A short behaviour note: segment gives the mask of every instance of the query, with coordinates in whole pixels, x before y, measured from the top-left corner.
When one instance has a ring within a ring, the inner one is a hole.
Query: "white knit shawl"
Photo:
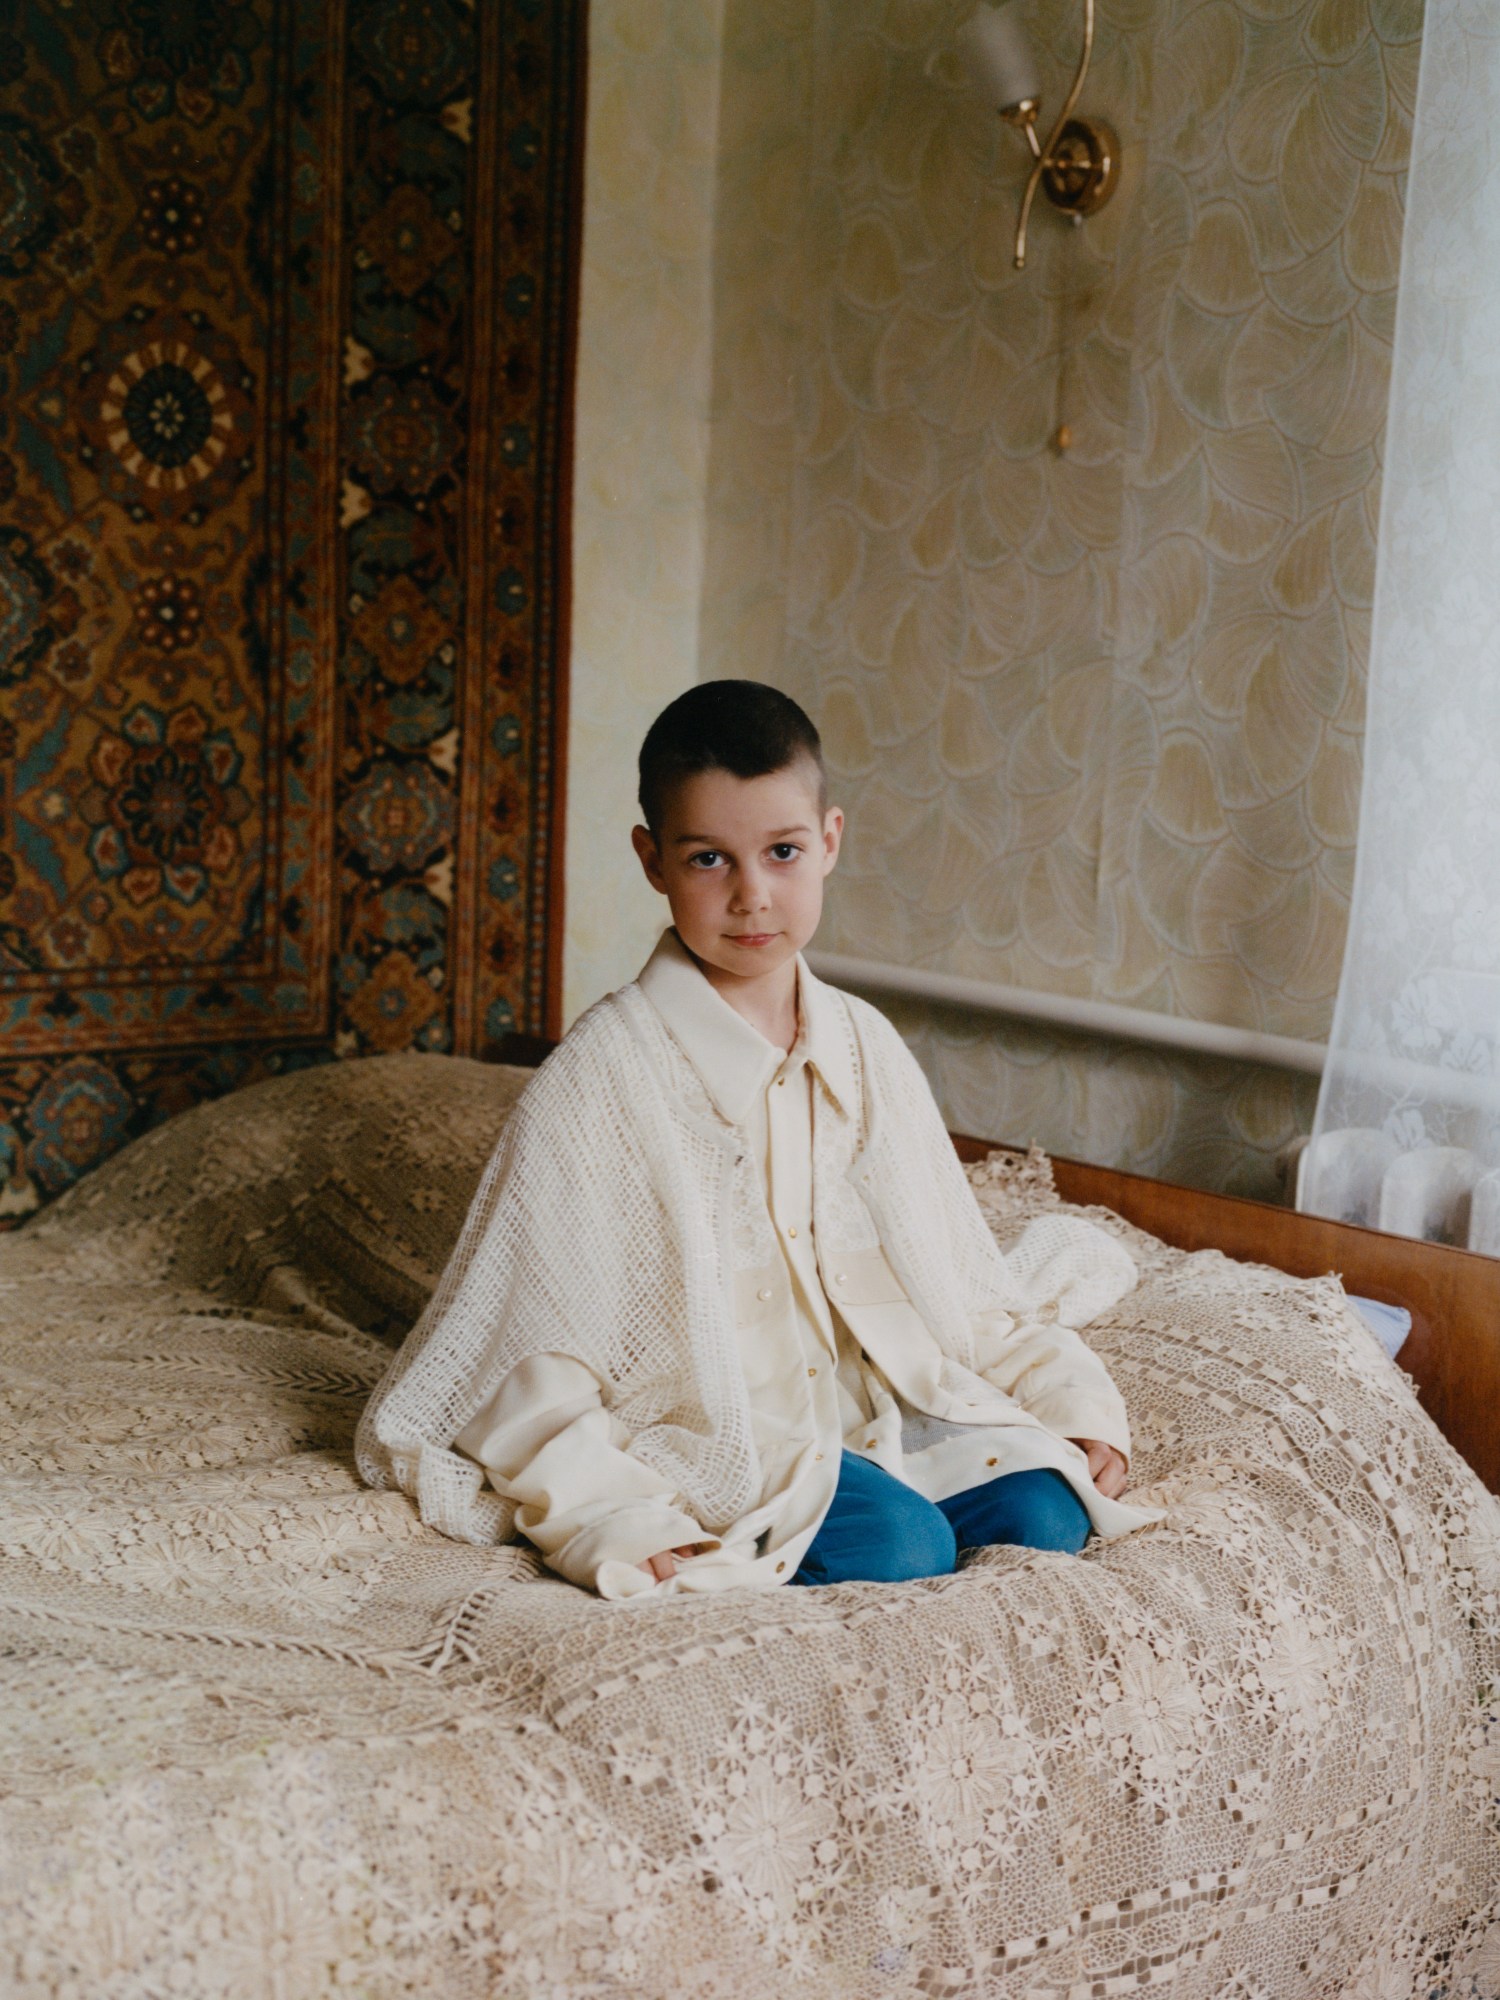
[[[483,1469],[451,1443],[514,1366],[529,1356],[550,1351],[578,1359],[594,1372],[635,1456],[659,1471],[704,1528],[720,1533],[759,1501],[760,1476],[735,1328],[736,1276],[778,1256],[758,1163],[744,1131],[717,1112],[694,1068],[636,982],[591,1007],[537,1072],[509,1118],[436,1291],[364,1411],[355,1448],[364,1479],[411,1494],[425,1522],[458,1539],[485,1545],[510,1536],[515,1506],[485,1486]],[[998,1249],[958,1161],[925,1078],[894,1028],[868,1003],[825,986],[843,1020],[857,1088],[852,1116],[815,1090],[813,1184],[819,1241],[843,1251],[880,1248],[945,1357],[971,1368],[975,1317],[1028,1306],[1027,1278]],[[1082,1221],[1057,1217],[1031,1226],[1024,1261],[1066,1273],[1076,1326],[1126,1290],[1135,1273],[1122,1248]]]

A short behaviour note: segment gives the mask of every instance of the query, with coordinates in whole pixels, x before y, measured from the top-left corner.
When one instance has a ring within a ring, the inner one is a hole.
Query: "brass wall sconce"
[[[1051,203],[1078,224],[1108,201],[1118,179],[1119,143],[1111,127],[1101,119],[1074,115],[1089,65],[1094,40],[1095,0],[1084,0],[1083,46],[1074,80],[1045,144],[1038,141],[1036,122],[1041,106],[1040,77],[1014,0],[996,6],[982,5],[959,31],[958,40],[975,82],[1005,121],[1023,133],[1034,159],[1020,204],[1014,259],[1017,270],[1025,267],[1028,228],[1032,205],[1039,185]]]

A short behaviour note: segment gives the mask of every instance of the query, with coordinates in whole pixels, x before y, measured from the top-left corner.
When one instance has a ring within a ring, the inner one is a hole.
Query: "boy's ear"
[[[836,863],[840,849],[845,820],[842,809],[830,806],[824,814],[823,830],[824,850],[824,876],[831,872]]]
[[[646,825],[637,824],[632,830],[631,840],[648,881],[654,889],[663,894],[669,893],[661,866],[659,852],[655,841]]]

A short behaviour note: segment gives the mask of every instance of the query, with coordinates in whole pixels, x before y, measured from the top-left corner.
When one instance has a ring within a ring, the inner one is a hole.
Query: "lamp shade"
[[[1000,6],[982,5],[958,31],[957,41],[976,88],[1000,111],[1008,111],[1025,100],[1038,100],[1041,95],[1040,78],[1021,19],[1017,0],[1007,0]]]

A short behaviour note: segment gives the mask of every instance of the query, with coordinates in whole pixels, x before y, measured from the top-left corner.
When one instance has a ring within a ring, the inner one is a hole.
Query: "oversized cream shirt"
[[[654,1470],[627,1454],[592,1371],[560,1353],[533,1355],[512,1370],[454,1440],[455,1448],[479,1461],[495,1490],[520,1504],[515,1523],[560,1573],[610,1598],[726,1587],[766,1570],[768,1583],[794,1574],[834,1496],[842,1447],[860,1454],[935,1501],[1020,1469],[1053,1467],[1069,1480],[1102,1533],[1124,1526],[1092,1484],[1083,1452],[1044,1427],[952,1424],[911,1409],[858,1345],[819,1276],[812,1205],[812,1093],[850,1088],[838,1025],[821,986],[797,959],[799,1032],[790,1052],[775,1047],[723,1000],[670,929],[640,974],[639,984],[725,1116],[745,1130],[755,1150],[789,1283],[761,1289],[739,1333],[762,1481],[759,1503],[719,1537],[706,1534]],[[638,1565],[649,1556],[686,1543],[704,1545],[671,1579],[657,1583]],[[1105,1431],[1093,1408],[1080,1412],[1080,1436]]]

